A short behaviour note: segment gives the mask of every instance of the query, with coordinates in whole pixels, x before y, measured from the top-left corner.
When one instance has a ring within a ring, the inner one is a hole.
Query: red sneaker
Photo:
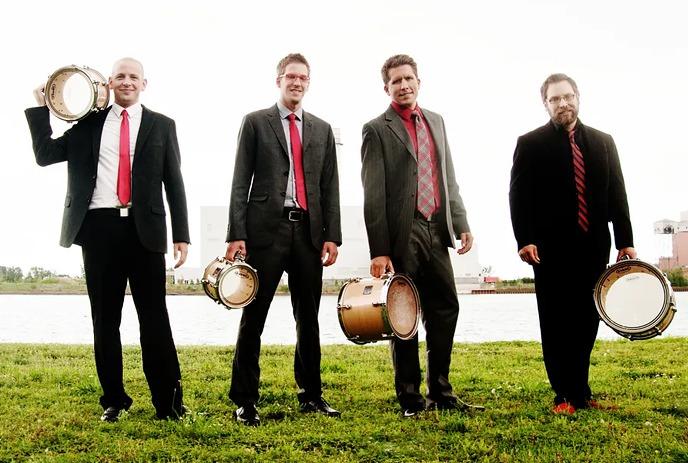
[[[572,415],[575,413],[576,409],[574,406],[567,402],[563,402],[558,404],[553,407],[552,412],[557,415]]]

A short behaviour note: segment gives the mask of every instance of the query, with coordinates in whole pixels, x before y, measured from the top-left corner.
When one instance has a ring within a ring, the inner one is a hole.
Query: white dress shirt
[[[121,207],[117,194],[117,184],[119,164],[119,151],[120,131],[122,119],[122,112],[125,108],[128,114],[130,133],[130,168],[134,158],[136,142],[142,115],[142,107],[140,103],[124,108],[114,102],[104,123],[101,139],[95,189],[88,209]]]

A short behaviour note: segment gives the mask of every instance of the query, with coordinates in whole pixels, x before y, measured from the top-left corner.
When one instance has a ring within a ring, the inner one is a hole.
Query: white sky
[[[301,51],[311,63],[312,82],[303,107],[341,129],[344,143],[340,174],[342,205],[362,204],[360,149],[362,124],[385,110],[390,98],[383,92],[379,69],[387,56],[407,52],[418,61],[421,84],[419,104],[444,115],[461,193],[466,204],[482,265],[492,265],[493,274],[504,277],[531,276],[530,269],[517,259],[508,210],[509,173],[516,137],[545,123],[548,118],[539,98],[539,85],[549,73],[564,72],[576,79],[581,93],[580,116],[584,123],[614,135],[622,161],[639,257],[652,262],[667,250],[666,241],[652,234],[653,221],[664,218],[678,220],[680,211],[688,208],[686,178],[688,171],[688,142],[686,138],[688,36],[684,1],[511,1],[457,2],[435,1],[297,1],[213,2],[209,0],[130,2],[53,2],[28,0],[4,9],[0,23],[3,64],[0,83],[4,96],[0,116],[4,142],[0,175],[1,265],[22,267],[25,272],[34,265],[70,274],[80,273],[81,248],[60,249],[58,242],[66,182],[66,164],[40,168],[35,163],[23,110],[34,105],[32,90],[56,69],[67,64],[87,65],[108,76],[114,60],[131,55],[144,62],[148,85],[141,102],[176,119],[189,205],[192,242],[200,242],[200,205],[224,205],[228,202],[237,132],[244,113],[273,105],[279,93],[274,84],[276,62],[288,52]],[[192,246],[188,266],[199,266],[200,246]],[[58,134],[67,125],[53,124]]]

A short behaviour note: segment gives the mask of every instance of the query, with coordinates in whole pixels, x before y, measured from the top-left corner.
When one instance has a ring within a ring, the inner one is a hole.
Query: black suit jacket
[[[151,251],[164,253],[167,249],[166,214],[162,196],[162,186],[164,185],[171,216],[173,242],[190,242],[185,191],[180,168],[180,156],[174,120],[143,107],[142,119],[137,139],[132,167],[132,211],[138,235],[144,247]],[[88,209],[95,188],[102,130],[109,109],[91,114],[66,131],[60,138],[51,139],[52,131],[47,107],[36,107],[25,110],[31,133],[36,161],[41,166],[68,161],[68,187],[65,201],[60,244],[67,248],[73,243],[82,244],[77,237]]]
[[[269,108],[251,113],[244,117],[239,133],[230,202],[227,241],[245,240],[248,247],[262,247],[272,245],[273,237],[283,213],[289,169],[288,147],[277,104]],[[337,162],[334,136],[329,123],[303,111],[302,142],[303,164],[312,244],[319,251],[326,240],[341,245],[341,233]]]
[[[385,113],[363,125],[362,162],[362,179],[364,190],[364,212],[371,257],[385,256],[403,256],[407,251],[416,204],[417,182],[417,158],[411,139],[401,119],[391,105]],[[441,170],[440,180],[441,206],[439,216],[444,218],[447,227],[442,230],[442,241],[447,246],[455,246],[455,240],[461,233],[470,231],[463,202],[455,178],[452,158],[447,139],[444,122],[441,116],[426,109],[422,110],[435,144],[437,160]]]
[[[577,202],[571,150],[567,132],[551,122],[520,137],[515,150],[511,174],[510,197],[511,218],[518,249],[529,244],[537,244],[540,257],[546,259],[550,254],[560,258],[575,258],[575,255],[561,255],[562,251],[568,253],[577,235]],[[611,243],[608,222],[613,222],[616,248],[633,247],[633,238],[624,182],[616,147],[611,136],[595,129],[584,125],[578,120],[577,143],[581,148],[584,160],[586,177],[586,198],[589,212],[590,232],[595,254],[607,263]]]

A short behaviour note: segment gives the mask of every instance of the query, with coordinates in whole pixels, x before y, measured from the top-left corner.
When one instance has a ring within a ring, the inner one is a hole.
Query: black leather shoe
[[[242,423],[248,426],[259,426],[260,420],[258,412],[254,404],[249,404],[239,408],[234,412],[234,416],[237,422]]]
[[[469,404],[457,398],[456,400],[449,400],[437,402],[432,402],[428,403],[427,408],[428,410],[449,411],[459,411],[463,412],[470,411],[481,411],[485,410],[485,407],[481,405],[477,405]]]
[[[311,413],[315,412],[320,413],[326,416],[333,417],[340,417],[341,413],[337,410],[331,407],[327,401],[321,397],[316,399],[300,403],[300,411],[303,413]]]
[[[117,407],[111,406],[106,408],[103,413],[100,419],[104,422],[108,422],[113,423],[117,421],[121,412],[123,409]]]

